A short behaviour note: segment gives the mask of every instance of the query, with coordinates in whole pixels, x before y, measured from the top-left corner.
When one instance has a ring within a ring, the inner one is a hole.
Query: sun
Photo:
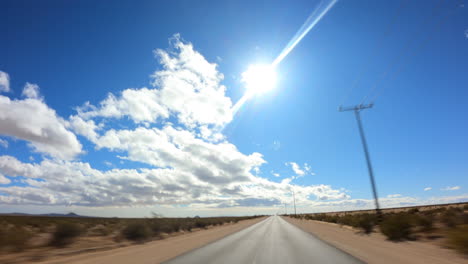
[[[277,79],[277,75],[274,67],[270,65],[264,64],[256,64],[254,65],[250,65],[246,71],[242,75],[242,82],[244,82],[247,90],[245,95],[252,96],[262,94],[271,90],[276,86]]]

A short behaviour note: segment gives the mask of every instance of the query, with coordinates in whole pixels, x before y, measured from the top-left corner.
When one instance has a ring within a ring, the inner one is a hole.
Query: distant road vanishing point
[[[185,264],[189,263],[196,264],[221,263],[226,264],[253,263],[257,264],[290,263],[331,263],[335,264],[346,263],[363,263],[363,262],[348,254],[324,242],[310,234],[305,232],[284,220],[278,216],[272,216],[262,221],[239,232],[235,233],[217,241],[179,256],[164,263],[167,264]]]

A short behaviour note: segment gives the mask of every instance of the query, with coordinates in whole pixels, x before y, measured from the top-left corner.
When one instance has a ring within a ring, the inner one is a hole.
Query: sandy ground
[[[459,263],[468,264],[468,258],[462,256],[452,250],[443,248],[437,245],[425,242],[412,241],[406,242],[393,242],[386,240],[382,234],[378,233],[373,233],[369,235],[362,234],[348,227],[340,227],[339,225],[317,221],[305,220],[299,220],[287,217],[284,217],[284,219],[330,244],[368,263],[397,263],[402,264],[406,263],[417,264],[438,264]]]
[[[130,263],[134,264],[159,263],[189,251],[203,246],[233,233],[237,232],[266,218],[258,218],[254,219],[241,221],[235,224],[216,227],[206,230],[202,230],[168,238],[163,240],[159,240],[139,245],[134,245],[126,247],[104,251],[91,253],[85,253],[72,256],[54,258],[43,261],[30,263],[49,263],[57,264],[61,263],[74,264],[102,264],[106,263],[119,264],[126,264]]]

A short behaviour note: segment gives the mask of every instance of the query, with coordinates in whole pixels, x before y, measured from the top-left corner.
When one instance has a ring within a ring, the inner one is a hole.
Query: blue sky
[[[378,190],[384,206],[390,206],[467,201],[468,149],[466,116],[468,53],[468,9],[462,2],[412,1],[338,1],[277,67],[278,81],[274,90],[248,100],[235,116],[230,109],[245,93],[242,74],[251,64],[272,63],[321,1],[118,1],[3,1],[0,19],[0,80],[0,212],[22,211],[27,212],[73,211],[93,215],[145,216],[156,210],[166,215],[205,215],[275,213],[291,201],[290,188],[298,192],[298,211],[307,212],[369,208],[372,204],[369,180],[355,119],[351,112],[337,112],[338,106],[359,104],[375,85],[378,96],[374,108],[361,112],[376,176]]]

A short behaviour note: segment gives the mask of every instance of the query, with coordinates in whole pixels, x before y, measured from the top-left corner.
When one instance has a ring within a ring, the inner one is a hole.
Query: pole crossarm
[[[374,107],[373,106],[372,102],[371,104],[360,104],[355,106],[347,107],[340,106],[338,110],[341,112],[348,111],[358,111],[370,108]]]

